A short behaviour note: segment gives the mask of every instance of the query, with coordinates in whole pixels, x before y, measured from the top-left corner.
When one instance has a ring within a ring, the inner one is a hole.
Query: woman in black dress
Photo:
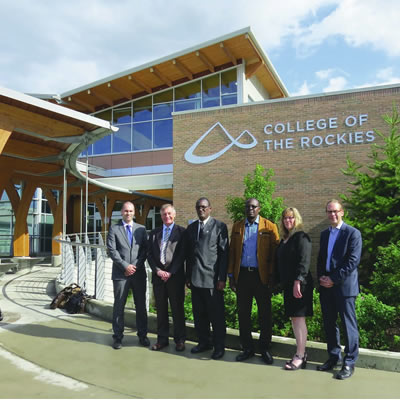
[[[306,367],[307,357],[306,350],[307,333],[306,316],[313,316],[313,284],[310,271],[311,249],[311,241],[309,237],[303,230],[302,218],[296,208],[286,208],[282,214],[280,222],[280,235],[282,239],[277,250],[277,271],[279,276],[279,280],[284,292],[284,299],[285,315],[291,318],[292,326],[296,341],[297,349],[296,353],[291,360],[286,363],[285,370],[295,370]]]

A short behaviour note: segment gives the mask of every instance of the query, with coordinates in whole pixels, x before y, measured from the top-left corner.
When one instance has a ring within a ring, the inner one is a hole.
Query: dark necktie
[[[199,224],[200,226],[198,238],[199,240],[203,237],[204,231],[204,222],[200,221]]]
[[[132,235],[131,226],[128,224],[127,223],[126,228],[128,240],[131,246],[132,242]]]

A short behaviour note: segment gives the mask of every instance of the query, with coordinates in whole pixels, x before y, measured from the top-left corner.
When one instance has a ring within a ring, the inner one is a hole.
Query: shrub
[[[374,265],[374,269],[371,281],[371,293],[375,295],[378,299],[388,305],[397,306],[400,304],[400,240],[396,243],[390,244],[386,247],[378,247],[377,261]]]

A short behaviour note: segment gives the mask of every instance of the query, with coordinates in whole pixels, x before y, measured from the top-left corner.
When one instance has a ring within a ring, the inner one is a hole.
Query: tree
[[[245,218],[245,201],[250,198],[255,198],[259,200],[261,206],[260,213],[261,216],[275,222],[279,219],[283,210],[283,202],[282,197],[272,198],[276,183],[270,179],[274,174],[273,169],[266,170],[263,166],[257,164],[253,173],[254,174],[247,174],[244,179],[244,184],[245,188],[243,197],[228,196],[226,206],[227,211],[231,219],[236,222]]]
[[[365,168],[348,158],[347,163],[347,169],[341,170],[346,175],[355,179],[351,182],[354,188],[349,196],[345,195],[341,196],[349,212],[349,222],[362,232],[364,252],[360,268],[361,272],[361,283],[367,284],[372,275],[373,267],[376,260],[378,246],[384,247],[391,243],[397,243],[400,239],[400,136],[399,132],[400,120],[398,110],[393,106],[392,115],[384,115],[383,120],[389,125],[389,133],[385,134],[375,129],[376,134],[383,139],[383,145],[373,144],[371,153],[369,157],[373,162]]]

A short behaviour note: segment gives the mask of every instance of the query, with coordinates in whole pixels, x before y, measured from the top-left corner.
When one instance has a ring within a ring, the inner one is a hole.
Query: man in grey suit
[[[229,248],[227,225],[211,217],[211,204],[207,198],[200,198],[196,203],[196,209],[199,219],[188,226],[186,232],[186,247],[187,251],[186,260],[187,275],[186,282],[192,293],[192,305],[195,328],[200,342],[190,350],[194,354],[206,351],[214,347],[214,351],[211,357],[216,360],[224,356],[226,331],[224,301],[224,289],[226,284]],[[212,345],[210,334],[210,322],[213,330]]]
[[[157,342],[152,346],[152,350],[158,351],[167,346],[169,342],[169,330],[168,299],[170,303],[173,321],[175,346],[177,351],[183,351],[185,348],[186,330],[184,309],[185,287],[185,277],[184,264],[185,258],[184,235],[185,229],[174,222],[176,214],[175,208],[170,204],[164,204],[159,211],[163,222],[163,226],[155,229],[149,234],[148,258],[148,262],[152,270],[152,280],[157,312]]]
[[[110,227],[107,238],[107,246],[110,257],[113,261],[112,276],[114,292],[113,320],[112,324],[114,335],[113,349],[120,349],[122,346],[122,341],[124,329],[124,311],[129,289],[132,289],[136,312],[136,321],[137,333],[141,345],[148,347],[150,343],[147,337],[146,285],[146,276],[145,263],[147,251],[147,234],[144,226],[138,224],[133,221],[134,213],[134,205],[130,202],[125,202],[122,207],[121,211],[122,219],[116,224]]]

